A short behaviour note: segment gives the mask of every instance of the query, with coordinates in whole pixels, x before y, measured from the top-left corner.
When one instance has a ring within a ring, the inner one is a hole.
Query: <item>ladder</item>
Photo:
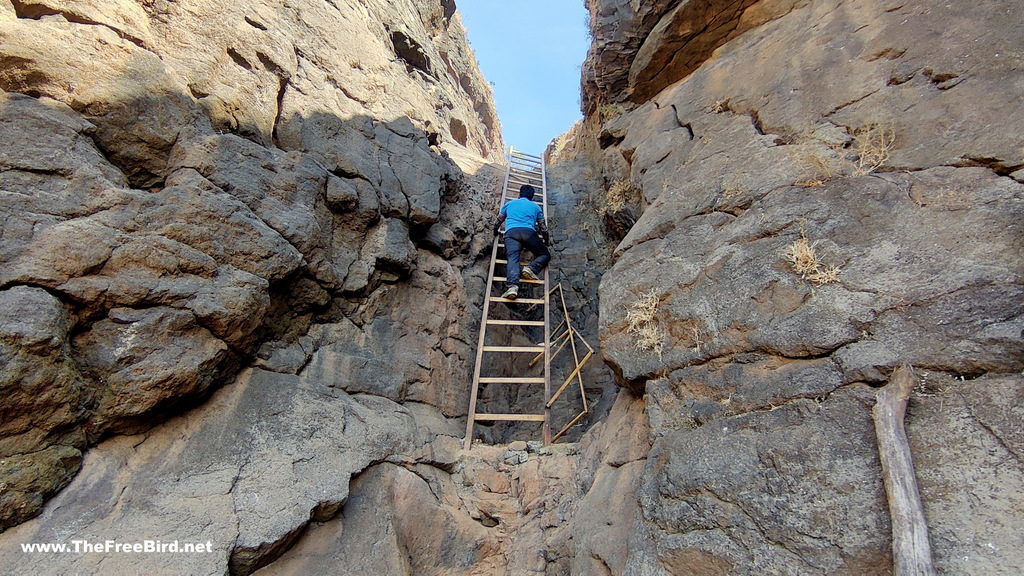
[[[492,295],[496,282],[501,288],[506,280],[506,275],[496,275],[496,268],[506,268],[507,261],[499,257],[499,248],[505,245],[500,234],[493,242],[480,327],[480,332],[472,384],[464,449],[471,449],[474,432],[474,424],[478,421],[506,421],[539,422],[543,424],[543,441],[546,446],[552,441],[551,430],[550,302],[549,271],[545,268],[542,280],[534,281],[522,277],[519,285],[530,284],[541,287],[541,297],[511,300]],[[523,184],[530,184],[537,189],[534,199],[541,207],[544,219],[548,221],[546,166],[543,158],[518,151],[511,146],[506,157],[507,163],[497,212],[505,202],[519,197],[518,191]],[[507,385],[544,385],[544,413],[477,413],[476,408],[479,390],[482,384]],[[499,375],[482,375],[485,354],[519,354],[532,353],[544,360],[542,377]],[[486,345],[488,331],[507,331],[516,327],[543,327],[544,339],[542,343],[528,346]],[[496,302],[518,307],[543,306],[543,320],[493,319]]]

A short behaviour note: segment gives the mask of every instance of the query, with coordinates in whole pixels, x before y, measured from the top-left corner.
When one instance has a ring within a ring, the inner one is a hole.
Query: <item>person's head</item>
[[[520,187],[520,198],[524,198],[528,200],[532,200],[535,193],[535,189],[530,185],[526,184]]]

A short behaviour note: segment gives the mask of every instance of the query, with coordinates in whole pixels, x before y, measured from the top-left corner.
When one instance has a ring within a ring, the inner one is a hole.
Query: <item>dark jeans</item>
[[[529,267],[539,278],[550,259],[550,252],[535,230],[528,228],[514,228],[506,231],[505,236],[505,242],[507,257],[507,286],[518,286],[521,274],[520,255],[524,247],[533,254],[534,258]]]

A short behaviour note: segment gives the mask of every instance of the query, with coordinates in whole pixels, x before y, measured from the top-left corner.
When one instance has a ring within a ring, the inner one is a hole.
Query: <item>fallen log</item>
[[[888,384],[876,391],[876,403],[872,410],[885,488],[891,516],[894,570],[895,576],[916,576],[936,574],[932,559],[926,523],[913,465],[911,451],[904,427],[904,418],[909,397],[917,381],[910,366],[905,364],[896,369]]]

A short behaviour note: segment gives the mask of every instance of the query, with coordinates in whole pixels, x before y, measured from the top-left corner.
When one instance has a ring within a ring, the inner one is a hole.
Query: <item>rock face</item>
[[[891,572],[890,525],[870,413],[876,388],[904,361],[915,365],[920,382],[909,404],[907,426],[937,566],[946,574],[1016,574],[1024,564],[1019,528],[1024,484],[1024,280],[1024,147],[1013,127],[1022,123],[1020,6],[926,0],[590,1],[595,45],[584,71],[585,121],[554,148],[551,189],[556,271],[578,329],[596,340],[604,362],[587,368],[591,415],[563,446],[518,442],[460,450],[498,168],[487,163],[502,147],[489,90],[474,65],[452,0],[258,2],[0,0],[0,549],[5,571],[28,572],[499,574],[885,574]],[[190,547],[142,555],[106,550],[113,544]],[[70,552],[24,552],[28,543],[65,544]],[[496,427],[479,435],[492,442],[510,440],[515,429]],[[491,395],[497,404],[537,398]]]
[[[849,1],[707,3],[590,1],[595,42],[583,78],[588,115],[577,150],[604,178],[607,194],[593,200],[604,216],[603,232],[620,241],[600,288],[601,350],[624,386],[646,399],[653,446],[634,492],[640,509],[624,559],[608,570],[614,574],[878,573],[891,571],[889,522],[870,413],[874,391],[902,361],[915,365],[922,383],[911,402],[908,425],[937,567],[949,573],[1014,573],[1024,564],[1019,547],[1005,544],[1000,527],[1021,508],[1014,488],[1024,477],[1011,410],[1024,387],[1024,267],[1024,186],[1019,182],[1024,153],[1019,135],[999,127],[1024,121],[1020,90],[1022,32],[1012,22],[1024,16],[1019,7],[989,5],[969,14],[961,3]],[[991,519],[967,522],[977,498],[985,500]]]
[[[1,530],[37,515],[45,501],[75,476],[85,448],[113,434],[138,434],[209,397],[248,364],[358,393],[431,404],[452,417],[465,412],[471,326],[480,285],[478,228],[486,225],[479,190],[491,186],[491,167],[468,176],[448,156],[490,158],[503,148],[489,88],[478,71],[451,1],[395,2],[114,2],[20,0],[0,2],[0,383]]]

